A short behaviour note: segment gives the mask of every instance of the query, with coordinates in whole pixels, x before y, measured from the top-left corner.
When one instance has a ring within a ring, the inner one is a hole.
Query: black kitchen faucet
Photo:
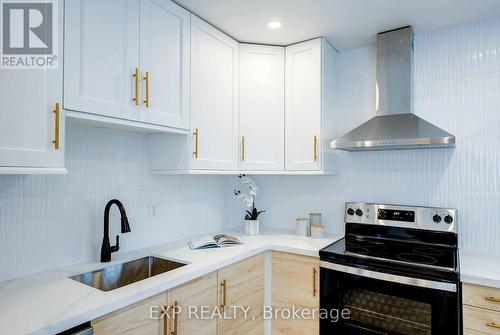
[[[122,203],[118,199],[113,199],[108,202],[105,208],[104,215],[104,233],[102,245],[101,250],[101,262],[109,262],[111,259],[111,253],[119,251],[119,235],[116,236],[116,246],[110,246],[109,235],[109,213],[110,209],[113,204],[117,205],[120,212],[121,218],[121,233],[127,233],[131,231],[125,209]]]

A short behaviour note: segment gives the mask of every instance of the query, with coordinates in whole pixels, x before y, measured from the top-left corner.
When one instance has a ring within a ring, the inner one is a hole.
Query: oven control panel
[[[346,203],[345,210],[345,222],[353,223],[382,225],[400,227],[438,231],[457,232],[457,227],[456,218],[457,214],[455,209],[427,207],[391,205],[381,204],[359,203]]]

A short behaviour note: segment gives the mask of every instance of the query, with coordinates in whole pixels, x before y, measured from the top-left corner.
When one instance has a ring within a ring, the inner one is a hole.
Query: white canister
[[[309,216],[310,220],[310,224],[313,225],[321,225],[322,214],[320,213],[310,213]]]
[[[245,220],[245,234],[248,235],[252,236],[260,234],[259,233],[259,220]]]
[[[310,227],[309,220],[306,218],[297,218],[296,221],[296,235],[301,236],[309,236],[310,234]]]
[[[315,239],[322,239],[324,236],[324,230],[322,225],[320,224],[311,224],[311,237]]]

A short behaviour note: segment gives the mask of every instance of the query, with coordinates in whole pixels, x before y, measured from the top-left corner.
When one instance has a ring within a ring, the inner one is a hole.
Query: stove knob
[[[361,209],[357,209],[356,211],[356,215],[358,216],[362,216],[363,215],[363,211]]]
[[[436,223],[440,223],[441,221],[441,216],[440,216],[437,214],[435,214],[432,219],[434,219],[432,220]]]
[[[355,212],[354,211],[352,208],[350,208],[347,210],[347,214],[352,216],[352,214],[353,216]]]
[[[453,222],[453,217],[449,215],[446,215],[444,218],[444,222],[448,224],[454,223]]]

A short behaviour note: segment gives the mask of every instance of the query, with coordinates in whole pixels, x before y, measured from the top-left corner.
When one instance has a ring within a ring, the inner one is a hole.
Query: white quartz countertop
[[[465,283],[481,285],[498,288],[500,288],[500,257],[477,255],[461,252],[460,255],[460,272],[461,282]]]
[[[113,254],[112,262],[105,264],[94,262],[46,272],[0,283],[0,322],[3,335],[54,334],[101,316],[221,268],[267,250],[281,251],[316,257],[320,249],[341,238],[341,235],[320,239],[314,239],[276,232],[270,232],[253,237],[235,234],[245,243],[239,246],[206,250],[190,250],[184,240],[120,255]],[[147,255],[154,255],[187,263],[188,265],[112,291],[104,292],[69,279],[71,276]]]

